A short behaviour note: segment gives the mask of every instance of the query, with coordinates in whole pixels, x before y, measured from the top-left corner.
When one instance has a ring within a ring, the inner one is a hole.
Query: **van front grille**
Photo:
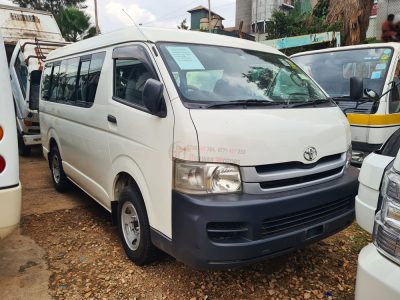
[[[323,157],[318,161],[312,164],[305,164],[301,162],[290,162],[266,165],[262,165],[251,167],[242,167],[241,170],[243,185],[243,192],[250,194],[263,194],[286,191],[292,190],[312,185],[321,183],[338,178],[343,174],[347,160],[346,153],[340,153]]]
[[[310,182],[322,179],[336,175],[341,173],[344,167],[340,167],[335,169],[323,172],[305,176],[286,179],[273,181],[269,181],[260,183],[261,188],[264,189],[278,188],[292,185],[296,185]]]
[[[333,202],[309,209],[302,211],[264,220],[261,226],[260,234],[262,238],[268,237],[273,235],[280,234],[287,232],[291,232],[297,228],[303,228],[314,224],[318,224],[337,215],[344,213],[350,209],[354,208],[354,198],[348,198]]]

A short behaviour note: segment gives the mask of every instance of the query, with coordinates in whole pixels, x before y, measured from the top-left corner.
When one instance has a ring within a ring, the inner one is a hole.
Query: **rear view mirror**
[[[31,72],[30,79],[30,83],[29,102],[29,108],[32,110],[38,110],[39,108],[39,99],[40,83],[41,79],[42,71],[38,70],[35,70]]]
[[[355,77],[351,77],[350,80],[350,98],[353,100],[357,101],[363,98],[364,92],[363,84],[363,80],[361,78]]]
[[[151,114],[155,115],[161,118],[165,118],[167,114],[165,101],[163,95],[164,85],[160,81],[152,79],[148,79],[144,87],[142,96],[145,107],[149,110]]]
[[[367,88],[365,89],[364,90],[364,94],[371,100],[375,101],[380,99],[380,97],[374,90]]]

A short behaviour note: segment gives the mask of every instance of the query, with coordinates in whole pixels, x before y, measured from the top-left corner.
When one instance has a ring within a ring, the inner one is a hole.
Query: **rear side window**
[[[42,99],[45,100],[83,107],[91,107],[94,102],[100,76],[105,57],[105,52],[98,53],[69,59],[47,65],[44,72],[44,77],[42,83]]]

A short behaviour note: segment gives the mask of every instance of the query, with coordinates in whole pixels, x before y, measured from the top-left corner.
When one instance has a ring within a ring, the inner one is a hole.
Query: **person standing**
[[[395,41],[399,41],[399,39],[397,37],[397,33],[395,29],[394,18],[395,20],[395,15],[391,14],[389,14],[386,21],[382,24],[382,35],[381,37],[382,41],[386,42]]]

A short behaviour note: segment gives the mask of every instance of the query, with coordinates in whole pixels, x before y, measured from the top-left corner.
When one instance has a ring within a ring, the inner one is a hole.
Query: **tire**
[[[51,174],[52,179],[55,187],[58,192],[63,193],[67,192],[69,190],[70,186],[70,182],[67,177],[63,169],[62,163],[62,159],[57,146],[53,146],[50,152],[49,157],[49,163]]]
[[[24,142],[22,135],[18,132],[18,144],[19,154],[22,156],[26,157],[31,155],[31,147],[25,145]]]
[[[151,240],[150,227],[145,206],[141,194],[131,187],[127,187],[121,192],[118,203],[118,226],[119,232],[124,249],[129,259],[139,266],[143,266],[155,261],[159,257],[160,251],[152,244]]]

